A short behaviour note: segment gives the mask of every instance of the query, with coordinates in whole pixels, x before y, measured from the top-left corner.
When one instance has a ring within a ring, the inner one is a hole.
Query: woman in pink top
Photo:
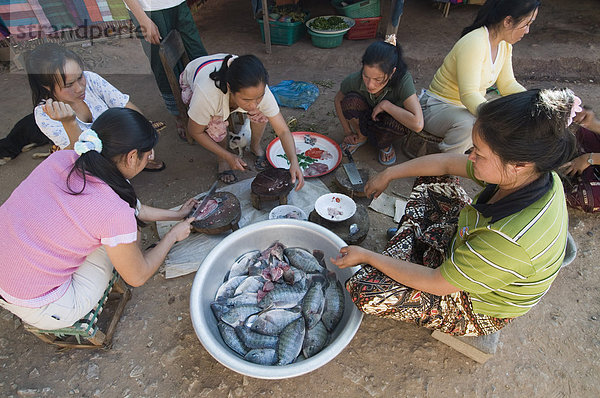
[[[72,150],[57,151],[43,162],[19,185],[0,209],[0,305],[20,317],[24,322],[43,329],[57,329],[71,325],[92,309],[103,293],[114,268],[129,285],[138,286],[144,284],[156,271],[173,245],[189,236],[191,217],[177,224],[151,249],[144,252],[139,247],[138,228],[146,222],[164,220],[183,220],[197,202],[191,198],[177,211],[157,209],[141,204],[129,180],[143,170],[151,156],[158,137],[150,122],[137,111],[126,108],[110,108],[97,118],[90,129],[84,130]]]

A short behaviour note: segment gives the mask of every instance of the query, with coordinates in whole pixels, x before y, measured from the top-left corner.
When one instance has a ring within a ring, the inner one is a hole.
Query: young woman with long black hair
[[[156,272],[172,246],[189,235],[191,218],[176,224],[153,248],[143,252],[139,246],[138,226],[151,221],[184,219],[197,202],[191,198],[177,211],[158,209],[141,204],[129,180],[144,169],[159,137],[151,123],[137,111],[125,108],[111,108],[102,113],[88,129],[84,130],[74,144],[74,150],[61,150],[49,156],[19,185],[0,208],[0,305],[20,317],[25,322],[41,329],[56,329],[69,326],[91,310],[103,294],[114,268],[128,284],[139,287]]]
[[[341,146],[352,153],[369,140],[379,151],[379,163],[388,166],[394,164],[396,160],[395,150],[392,144],[395,139],[412,131],[420,132],[423,127],[423,115],[416,93],[412,77],[403,59],[401,46],[395,42],[395,35],[386,42],[373,42],[363,54],[361,70],[348,76],[343,80],[334,100],[337,115],[344,130],[344,138]]]
[[[34,117],[39,128],[55,145],[54,150],[63,149],[72,149],[82,131],[90,127],[94,120],[106,110],[115,107],[125,107],[141,112],[130,100],[129,95],[124,94],[99,75],[93,72],[85,70],[83,61],[76,53],[64,47],[54,43],[45,43],[37,47],[28,54],[26,63],[29,83],[31,89],[34,108]],[[144,171],[162,171],[165,167],[165,163],[151,158]]]

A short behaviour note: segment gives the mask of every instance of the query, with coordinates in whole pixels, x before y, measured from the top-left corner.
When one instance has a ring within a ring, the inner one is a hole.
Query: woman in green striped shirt
[[[471,178],[485,188],[471,203],[465,192],[457,184],[422,178],[417,181],[398,231],[382,255],[357,246],[344,247],[332,262],[342,268],[363,264],[362,268],[346,284],[355,303],[362,312],[410,322],[457,335],[480,335],[493,333],[533,307],[549,289],[561,266],[566,248],[568,217],[562,183],[554,170],[573,157],[575,145],[573,135],[565,129],[570,122],[575,96],[571,90],[531,90],[503,97],[481,105],[472,135],[474,146],[469,155],[443,153],[421,157],[386,169],[368,182],[365,189],[366,195],[377,197],[386,189],[392,180],[405,177],[450,175]],[[428,246],[425,250],[421,242],[426,242]],[[438,248],[441,256],[434,256]]]

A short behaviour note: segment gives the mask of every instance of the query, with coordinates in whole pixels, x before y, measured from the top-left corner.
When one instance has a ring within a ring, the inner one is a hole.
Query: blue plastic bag
[[[300,108],[307,110],[312,103],[319,97],[319,88],[314,84],[306,82],[289,80],[285,80],[274,86],[270,86],[270,89],[279,105],[294,108]]]

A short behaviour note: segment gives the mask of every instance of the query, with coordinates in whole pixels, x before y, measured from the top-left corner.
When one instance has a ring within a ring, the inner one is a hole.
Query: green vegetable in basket
[[[281,18],[279,17],[284,17],[291,22],[304,22],[307,18],[307,13],[303,11],[296,5],[284,5],[280,6],[270,7],[270,13],[279,15],[276,17],[270,17],[275,20]]]
[[[330,17],[318,17],[314,19],[310,25],[311,29],[319,31],[325,31],[340,30],[347,29],[349,26],[344,19],[338,16],[334,16]]]

